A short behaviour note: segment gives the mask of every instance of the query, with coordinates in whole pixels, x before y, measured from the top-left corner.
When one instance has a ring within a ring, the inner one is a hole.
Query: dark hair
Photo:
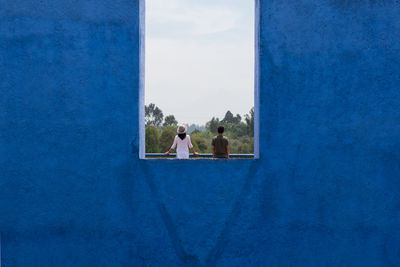
[[[178,134],[178,136],[181,140],[185,139],[186,135],[186,133],[181,133],[183,134]]]
[[[218,133],[222,134],[224,131],[224,127],[223,126],[219,126],[217,130],[218,132]]]

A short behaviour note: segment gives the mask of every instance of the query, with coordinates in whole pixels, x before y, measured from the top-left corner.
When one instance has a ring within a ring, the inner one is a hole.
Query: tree
[[[238,114],[235,116],[233,115],[231,111],[228,110],[225,115],[224,119],[221,122],[225,124],[238,124],[240,123],[242,119],[240,115]]]
[[[210,121],[206,123],[206,127],[210,132],[215,133],[221,122],[220,121],[218,118],[213,117]]]
[[[175,131],[170,128],[164,128],[160,137],[160,143],[161,151],[164,152],[168,150],[170,150],[169,149],[173,143],[175,135],[176,135]]]
[[[197,129],[196,129],[190,133],[192,134],[190,135],[201,134],[201,131]]]
[[[169,115],[165,117],[163,126],[165,127],[166,126],[175,126],[179,123],[178,122],[175,118],[174,115]]]
[[[225,115],[224,119],[220,122],[225,123],[233,123],[234,121],[234,117],[231,111],[228,110]]]
[[[252,107],[248,114],[245,115],[245,119],[247,127],[247,131],[249,136],[254,137],[254,107]]]
[[[246,136],[248,136],[247,130],[247,126],[245,123],[241,122],[237,124],[227,124],[225,128],[226,135],[227,134],[228,134],[235,138]]]
[[[147,106],[145,106],[145,122],[146,126],[153,126],[160,127],[164,116],[162,111],[156,105],[152,103],[151,103]]]
[[[242,118],[238,113],[234,118],[233,123],[236,124],[240,124],[242,119]]]
[[[196,136],[192,136],[191,139],[193,145],[195,150],[203,153],[206,152],[206,151],[208,147],[205,140],[203,138]]]
[[[250,152],[250,148],[249,144],[245,143],[240,145],[239,145],[238,149],[238,153],[243,154],[249,154]]]
[[[206,130],[206,127],[204,125],[190,124],[188,126],[188,133],[192,133],[193,131],[198,130],[202,132]]]
[[[146,128],[145,139],[146,147],[145,149],[147,153],[159,153],[160,151],[159,135],[158,130],[155,126],[149,126],[147,127]]]

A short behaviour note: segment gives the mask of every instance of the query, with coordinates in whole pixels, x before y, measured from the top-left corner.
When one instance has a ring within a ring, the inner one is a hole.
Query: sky
[[[213,117],[223,118],[228,109],[235,114],[245,115],[254,104],[254,0],[146,0],[146,41],[145,104],[154,103],[162,110],[165,116],[172,114],[181,123],[203,125]]]

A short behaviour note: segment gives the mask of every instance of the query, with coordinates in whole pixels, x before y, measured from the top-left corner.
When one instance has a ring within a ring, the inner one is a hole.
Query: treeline
[[[216,134],[218,126],[222,125],[226,128],[224,134],[229,140],[230,152],[236,154],[243,154],[254,153],[254,107],[249,112],[242,117],[240,114],[233,115],[232,111],[227,111],[223,119],[215,117],[208,121],[205,126],[191,125],[187,128],[196,151],[202,153],[212,153],[211,141]],[[165,117],[163,112],[154,104],[145,105],[146,141],[146,153],[162,153],[168,150],[172,144],[175,136],[178,123],[173,114]]]

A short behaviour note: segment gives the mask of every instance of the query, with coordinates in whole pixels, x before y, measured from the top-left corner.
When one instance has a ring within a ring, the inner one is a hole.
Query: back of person
[[[228,146],[229,142],[227,138],[225,136],[219,135],[215,137],[214,137],[212,141],[212,146],[214,146],[215,152],[215,157],[218,158],[228,158]]]
[[[190,139],[190,136],[188,135],[182,139],[177,135],[176,134],[172,148],[176,148],[177,158],[186,159],[190,158],[189,157],[189,148],[193,148],[193,146]]]
[[[171,147],[168,151],[164,153],[164,156],[166,156],[172,151],[176,148],[176,158],[181,159],[189,159],[189,147],[197,158],[199,155],[199,153],[195,152],[195,151],[190,139],[190,136],[186,134],[188,128],[184,125],[180,125],[177,130],[177,134],[174,139],[173,145]]]

